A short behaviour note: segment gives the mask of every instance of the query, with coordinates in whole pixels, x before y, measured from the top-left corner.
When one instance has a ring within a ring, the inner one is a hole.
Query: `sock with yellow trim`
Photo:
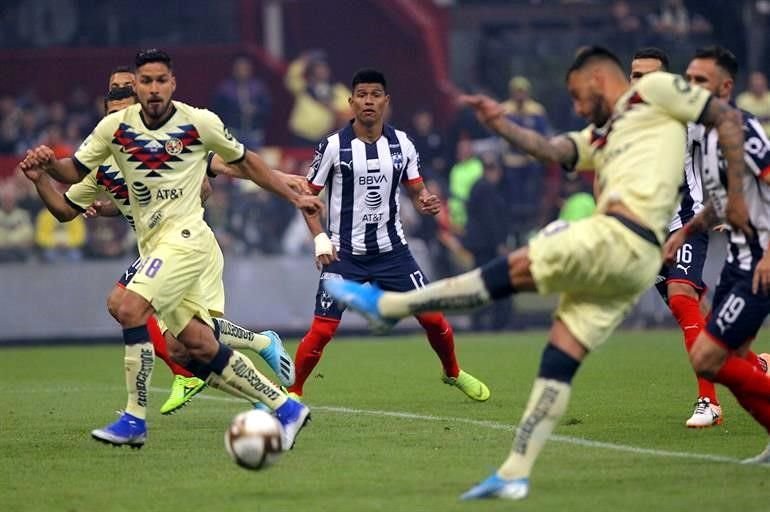
[[[128,396],[125,412],[144,420],[147,414],[148,396],[154,362],[154,352],[146,324],[138,327],[123,329],[123,337],[125,345],[124,362],[125,379]]]
[[[571,380],[581,363],[550,343],[544,350],[538,377],[535,381],[526,409],[517,428],[510,454],[497,472],[500,477],[508,479],[528,478],[535,461],[553,430],[567,409],[571,390]]]
[[[225,384],[231,386],[246,396],[253,402],[262,402],[274,411],[287,400],[287,395],[275,384],[258,371],[250,359],[242,354],[220,342],[218,352],[208,365],[211,370],[223,380]],[[213,382],[217,378],[210,375],[206,382]]]
[[[223,318],[213,318],[215,327],[214,332],[216,339],[228,346],[234,349],[249,349],[258,352],[269,346],[271,342],[270,338],[262,334],[251,331]]]

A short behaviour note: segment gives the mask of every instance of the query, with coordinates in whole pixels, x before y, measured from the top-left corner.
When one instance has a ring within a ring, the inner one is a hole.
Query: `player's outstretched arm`
[[[74,208],[64,199],[64,195],[55,188],[49,176],[38,166],[26,168],[23,172],[26,178],[34,184],[36,191],[46,207],[53,216],[60,222],[67,222],[72,220],[80,213]]]
[[[72,184],[77,183],[83,179],[84,175],[80,172],[71,158],[59,159],[57,160],[52,150],[44,144],[31,150],[28,150],[24,159],[20,162],[19,167],[23,172],[34,168],[38,168],[60,182]]]
[[[718,134],[718,143],[727,164],[728,190],[728,202],[726,215],[728,223],[748,236],[753,237],[753,230],[750,225],[748,211],[743,195],[743,178],[745,171],[743,122],[741,112],[722,100],[712,97],[701,116],[701,123],[708,127],[715,127]]]
[[[473,108],[479,121],[518,149],[545,163],[555,163],[563,165],[572,165],[576,160],[576,149],[573,143],[565,136],[559,136],[548,138],[533,130],[521,127],[509,120],[505,115],[502,105],[491,98],[483,95],[461,95],[458,101],[463,105]]]
[[[238,167],[229,165],[218,155],[214,155],[209,166],[209,171],[214,174],[227,176],[240,179],[250,179]],[[305,177],[287,173],[273,168],[276,178],[284,181],[292,189],[299,194],[303,194],[310,195],[312,192],[308,185]]]

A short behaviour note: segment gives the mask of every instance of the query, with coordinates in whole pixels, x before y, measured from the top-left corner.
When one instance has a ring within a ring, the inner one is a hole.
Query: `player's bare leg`
[[[123,328],[123,337],[125,345],[124,367],[128,397],[126,408],[120,419],[104,428],[92,431],[92,437],[103,442],[115,445],[127,445],[140,448],[145,442],[147,433],[145,420],[151,376],[154,363],[154,352],[147,326],[147,321],[154,312],[149,302],[135,292],[125,290],[120,303],[115,312],[116,317]]]

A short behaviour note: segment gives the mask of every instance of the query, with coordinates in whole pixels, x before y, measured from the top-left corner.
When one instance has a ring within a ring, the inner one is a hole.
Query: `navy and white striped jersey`
[[[387,252],[406,245],[399,214],[399,184],[402,180],[413,184],[422,181],[419,168],[419,157],[414,145],[404,132],[385,124],[382,136],[375,143],[369,144],[355,137],[351,123],[344,128],[320,142],[307,178],[310,186],[318,192],[326,186],[328,197],[328,230],[331,240],[341,254],[373,255]]]
[[[751,223],[757,235],[751,240],[747,241],[743,233],[730,230],[728,234],[728,246],[727,263],[749,272],[762,257],[770,239],[770,186],[762,179],[770,173],[770,144],[760,124],[753,115],[743,111],[743,126],[745,139],[744,156],[746,171],[743,181],[743,189]],[[696,138],[692,142],[701,148],[698,152],[701,156],[703,186],[719,217],[725,219],[727,200],[727,174],[726,163],[718,146],[718,136],[715,129],[704,130],[700,139]]]
[[[696,154],[694,141],[703,139],[703,126],[695,123],[688,123],[687,151],[685,156],[684,175],[684,180],[680,188],[681,200],[678,209],[675,213],[669,225],[669,231],[673,232],[681,228],[699,212],[703,209],[703,189],[700,168],[700,154]]]

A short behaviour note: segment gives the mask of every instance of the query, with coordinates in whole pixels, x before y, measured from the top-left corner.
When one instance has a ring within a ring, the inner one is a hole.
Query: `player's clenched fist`
[[[440,212],[441,206],[441,202],[437,195],[433,194],[427,194],[418,198],[417,205],[418,209],[421,214],[428,215],[436,215]]]
[[[24,160],[19,165],[22,171],[24,171],[36,167],[44,167],[55,161],[55,156],[53,151],[48,146],[42,145],[27,151]]]

